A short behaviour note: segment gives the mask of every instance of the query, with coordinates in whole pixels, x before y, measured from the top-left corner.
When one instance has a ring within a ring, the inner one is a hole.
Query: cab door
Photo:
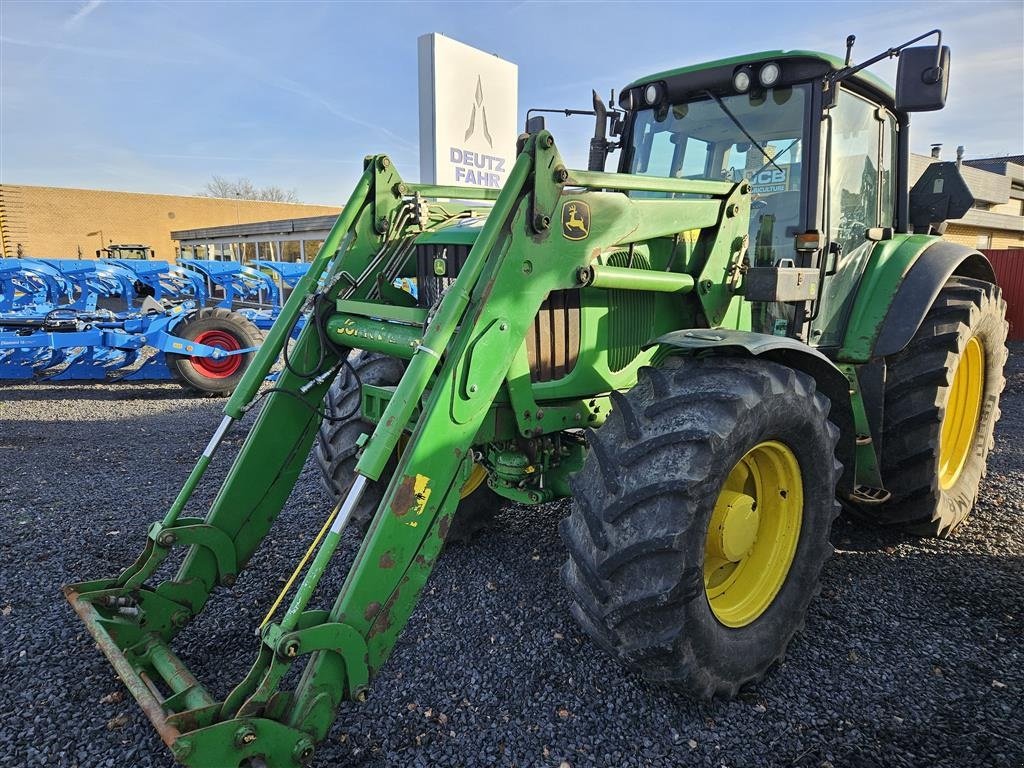
[[[878,227],[893,227],[896,207],[896,164],[899,130],[895,116],[884,107],[843,87],[835,106],[827,111],[823,124],[820,165],[823,187],[820,192],[822,228],[827,234],[825,279],[819,290],[819,302],[812,312],[811,329],[808,340],[813,345],[826,348],[840,346],[857,287],[875,243],[866,239],[866,230]]]

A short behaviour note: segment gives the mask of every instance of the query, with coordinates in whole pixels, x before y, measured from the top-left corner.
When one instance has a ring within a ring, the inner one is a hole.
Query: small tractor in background
[[[148,246],[140,244],[108,244],[110,245],[96,251],[96,258],[120,259],[133,260],[151,260],[155,258],[154,250]]]
[[[817,52],[773,51],[694,65],[637,79],[621,91],[618,111],[593,98],[598,123],[587,171],[566,168],[552,133],[531,119],[503,190],[407,183],[386,155],[369,156],[351,198],[224,409],[225,416],[163,519],[152,524],[138,560],[115,577],[68,585],[65,594],[180,763],[192,766],[296,766],[309,764],[344,701],[361,702],[392,651],[447,540],[468,536],[492,515],[500,499],[531,505],[571,496],[571,514],[560,524],[568,555],[562,574],[576,620],[599,647],[648,679],[704,697],[734,695],[781,659],[819,587],[833,520],[841,509],[922,535],[947,536],[971,511],[992,443],[1006,355],[1004,303],[984,255],[939,237],[943,220],[960,216],[972,203],[954,164],[937,163],[908,191],[909,115],[945,104],[950,52],[939,44],[913,47],[924,35],[858,65]],[[251,671],[225,696],[217,697],[192,675],[172,649],[175,638],[219,590],[230,590],[280,513],[311,450],[338,501],[258,628]],[[181,514],[223,438],[259,397],[263,406],[205,518]],[[310,603],[348,524],[362,532],[362,543],[339,593],[328,607]],[[863,70],[873,62],[899,55],[896,92]],[[272,388],[259,393],[264,377],[284,351],[285,367]],[[305,309],[309,320],[290,351],[284,344]],[[179,558],[175,576],[154,578],[170,558]],[[610,150],[619,150],[618,173],[603,172]],[[417,296],[395,287],[395,280],[414,278]]]

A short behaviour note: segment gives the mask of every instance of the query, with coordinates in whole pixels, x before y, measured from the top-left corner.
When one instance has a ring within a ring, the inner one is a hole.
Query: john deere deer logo
[[[587,238],[589,234],[591,218],[589,205],[581,201],[568,201],[563,204],[562,213],[562,226],[563,236],[570,240],[581,240]]]

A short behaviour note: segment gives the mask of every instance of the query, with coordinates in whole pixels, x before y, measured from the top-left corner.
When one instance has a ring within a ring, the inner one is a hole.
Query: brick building
[[[340,207],[244,200],[3,184],[0,188],[0,242],[4,257],[24,256],[60,258],[94,258],[97,250],[111,243],[142,243],[153,248],[157,259],[174,260],[177,246],[171,237],[171,231],[312,216],[337,215]]]

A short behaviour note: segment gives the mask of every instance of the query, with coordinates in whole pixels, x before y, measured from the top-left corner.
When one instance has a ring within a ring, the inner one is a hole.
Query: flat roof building
[[[950,240],[975,248],[1001,250],[1024,247],[1024,168],[1022,155],[1005,157],[963,160],[960,171],[975,200],[974,207],[961,219],[950,221],[944,236]],[[941,160],[937,144],[931,156],[912,154],[910,158],[911,185],[915,182],[929,164]]]
[[[257,258],[291,262],[312,260],[337,218],[337,214],[329,215],[277,220],[183,230],[171,231],[171,238],[178,242],[177,250],[179,257],[190,258],[231,260],[247,262]]]
[[[3,184],[0,188],[0,244],[4,257],[94,258],[97,251],[112,243],[140,243],[152,248],[156,259],[174,260],[178,254],[172,231],[206,227],[241,224],[293,217],[326,216],[333,219],[341,209],[336,206],[314,205],[206,197]]]

